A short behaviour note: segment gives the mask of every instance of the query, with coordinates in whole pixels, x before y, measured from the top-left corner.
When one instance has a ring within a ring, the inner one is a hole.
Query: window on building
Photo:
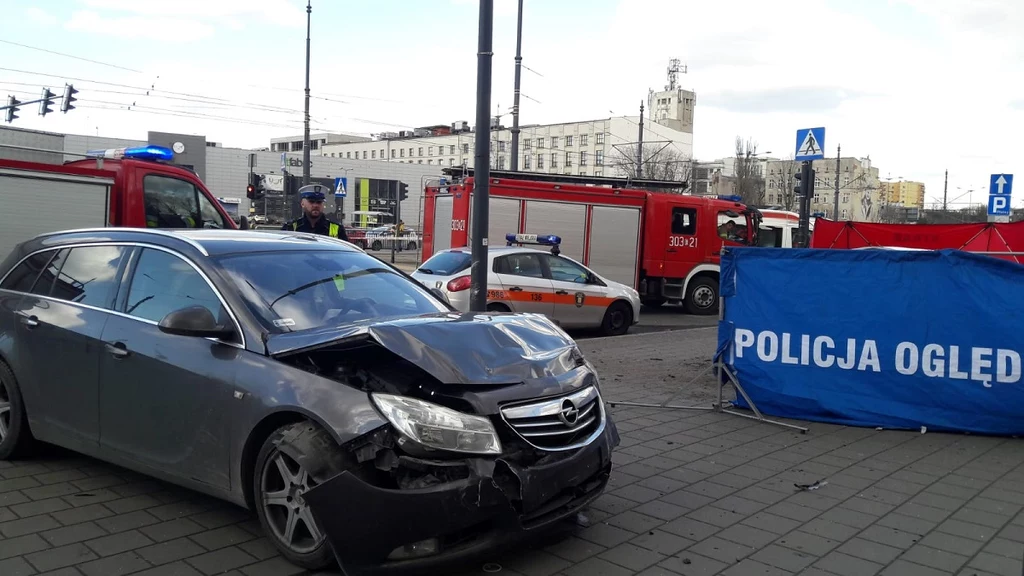
[[[499,141],[498,144],[498,151],[503,153],[506,152],[506,142],[504,141]]]
[[[831,188],[832,184],[832,181],[830,177],[827,177],[825,180],[825,187],[827,188]]]
[[[505,164],[506,160],[505,156],[499,156],[498,159],[498,170],[502,170],[506,168]]]
[[[842,220],[848,220],[849,218],[848,213],[849,215],[849,213],[848,209],[843,208],[841,212],[842,216]]]
[[[605,133],[597,133],[596,136],[596,144],[599,145],[604,145],[605,143]]]
[[[470,149],[470,145],[467,143],[463,144],[462,145],[462,150],[464,154],[468,154]]]
[[[384,149],[380,149],[379,153],[379,157],[382,159],[386,158],[385,157],[385,151]]]
[[[582,134],[579,136],[580,142],[580,146],[587,146],[588,144],[588,134]]]
[[[401,158],[405,158],[405,149],[403,148],[404,149],[400,149],[400,156]]]
[[[544,169],[544,157],[542,154],[538,154],[537,157],[537,169],[539,170]]]
[[[433,164],[433,160],[432,159],[428,159],[427,163],[428,165],[432,165]],[[440,164],[440,161],[439,162]]]
[[[450,145],[449,148],[449,154],[454,154],[456,153],[456,149],[455,145]]]
[[[572,166],[573,162],[573,153],[569,151],[566,151],[565,156],[565,166],[568,167]]]
[[[362,153],[362,157],[365,161],[367,158],[367,151],[364,150]]]
[[[542,150],[545,146],[545,138],[541,137],[537,139],[537,148]]]
[[[594,172],[594,176],[596,177],[600,177],[603,176],[603,171],[598,170]]]
[[[816,187],[820,187],[821,185],[821,179],[819,178],[815,178],[815,185]]]
[[[413,148],[409,148],[409,156],[412,157],[414,156],[414,150]]]
[[[523,146],[524,150],[531,150],[532,148],[532,140],[530,139],[525,139],[523,142]]]
[[[428,156],[433,156],[434,154],[434,147],[432,146],[428,147],[427,146]],[[439,149],[442,147],[438,147]],[[440,151],[439,154],[440,156]]]
[[[595,166],[603,166],[604,154],[604,152],[600,150],[596,151],[595,152]]]
[[[423,160],[421,159],[416,163],[421,164],[423,164]]]
[[[418,150],[418,156],[422,157],[423,155],[423,147],[419,147]]]
[[[454,166],[455,164],[455,160],[454,158],[450,158],[449,161],[449,166]]]
[[[587,166],[588,154],[586,151],[581,151],[579,154],[579,166],[583,167]]]
[[[311,140],[310,143],[310,148],[311,150],[315,150],[319,149],[319,142],[316,140]]]
[[[346,152],[346,157],[347,159],[351,159],[351,151],[347,151],[349,152]]]
[[[565,138],[565,147],[569,147],[573,146],[573,136],[568,134]]]
[[[389,152],[391,152],[391,158],[395,158],[396,156],[396,150],[393,149]]]
[[[843,186],[845,187],[849,185],[850,181],[850,179],[848,175],[845,175],[843,179]]]
[[[551,139],[551,148],[554,149],[559,147],[559,138],[556,136],[552,136]]]
[[[523,162],[523,167],[526,171],[531,169],[531,156],[527,154],[528,155],[524,155]]]
[[[550,167],[553,169],[558,167],[558,154],[556,153],[552,153],[551,156],[550,163]]]
[[[371,159],[375,159],[377,158],[376,154],[376,150],[372,150],[374,151],[371,151]]]
[[[840,198],[841,198],[841,203],[845,204],[849,204],[850,202],[850,193],[843,193]]]

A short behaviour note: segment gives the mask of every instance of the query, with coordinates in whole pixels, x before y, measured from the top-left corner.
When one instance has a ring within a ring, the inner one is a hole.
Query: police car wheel
[[[377,251],[381,250],[382,246],[382,242],[376,240],[372,243],[371,248],[372,250]]]
[[[692,280],[689,284],[687,291],[686,303],[687,311],[695,315],[710,315],[717,314],[719,302],[719,282],[714,278],[707,276],[700,276]]]
[[[0,458],[5,460],[27,455],[34,444],[34,440],[30,430],[21,394],[14,374],[6,364],[0,361]]]
[[[628,330],[632,322],[632,310],[628,303],[617,301],[612,303],[606,311],[601,327],[603,335],[610,336],[616,336],[625,334]]]
[[[510,308],[504,304],[498,303],[491,303],[487,305],[486,310],[489,312],[500,312],[504,313],[511,312]]]

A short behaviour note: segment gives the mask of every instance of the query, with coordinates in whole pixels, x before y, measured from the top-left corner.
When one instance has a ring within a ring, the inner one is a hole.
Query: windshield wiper
[[[294,295],[302,291],[328,282],[332,282],[340,275],[332,275],[332,276],[325,278],[299,286],[284,293],[269,304],[269,308],[273,309],[273,306],[283,298]],[[341,275],[344,279],[351,279],[368,274],[379,273],[391,273],[390,271],[380,268],[371,268],[362,270],[347,275]]]

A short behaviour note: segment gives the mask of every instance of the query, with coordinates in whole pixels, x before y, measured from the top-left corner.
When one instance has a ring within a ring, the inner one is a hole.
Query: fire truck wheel
[[[622,301],[616,301],[609,306],[604,316],[601,328],[603,335],[608,336],[616,336],[625,334],[632,323],[632,311],[630,305]]]
[[[719,290],[719,283],[717,279],[709,276],[698,276],[689,283],[686,300],[686,306],[689,313],[696,315],[708,315],[717,314],[718,310]]]

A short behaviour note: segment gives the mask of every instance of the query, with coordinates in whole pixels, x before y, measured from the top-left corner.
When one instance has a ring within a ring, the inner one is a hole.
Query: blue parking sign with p
[[[335,197],[347,197],[347,178],[343,177],[335,178]]]

